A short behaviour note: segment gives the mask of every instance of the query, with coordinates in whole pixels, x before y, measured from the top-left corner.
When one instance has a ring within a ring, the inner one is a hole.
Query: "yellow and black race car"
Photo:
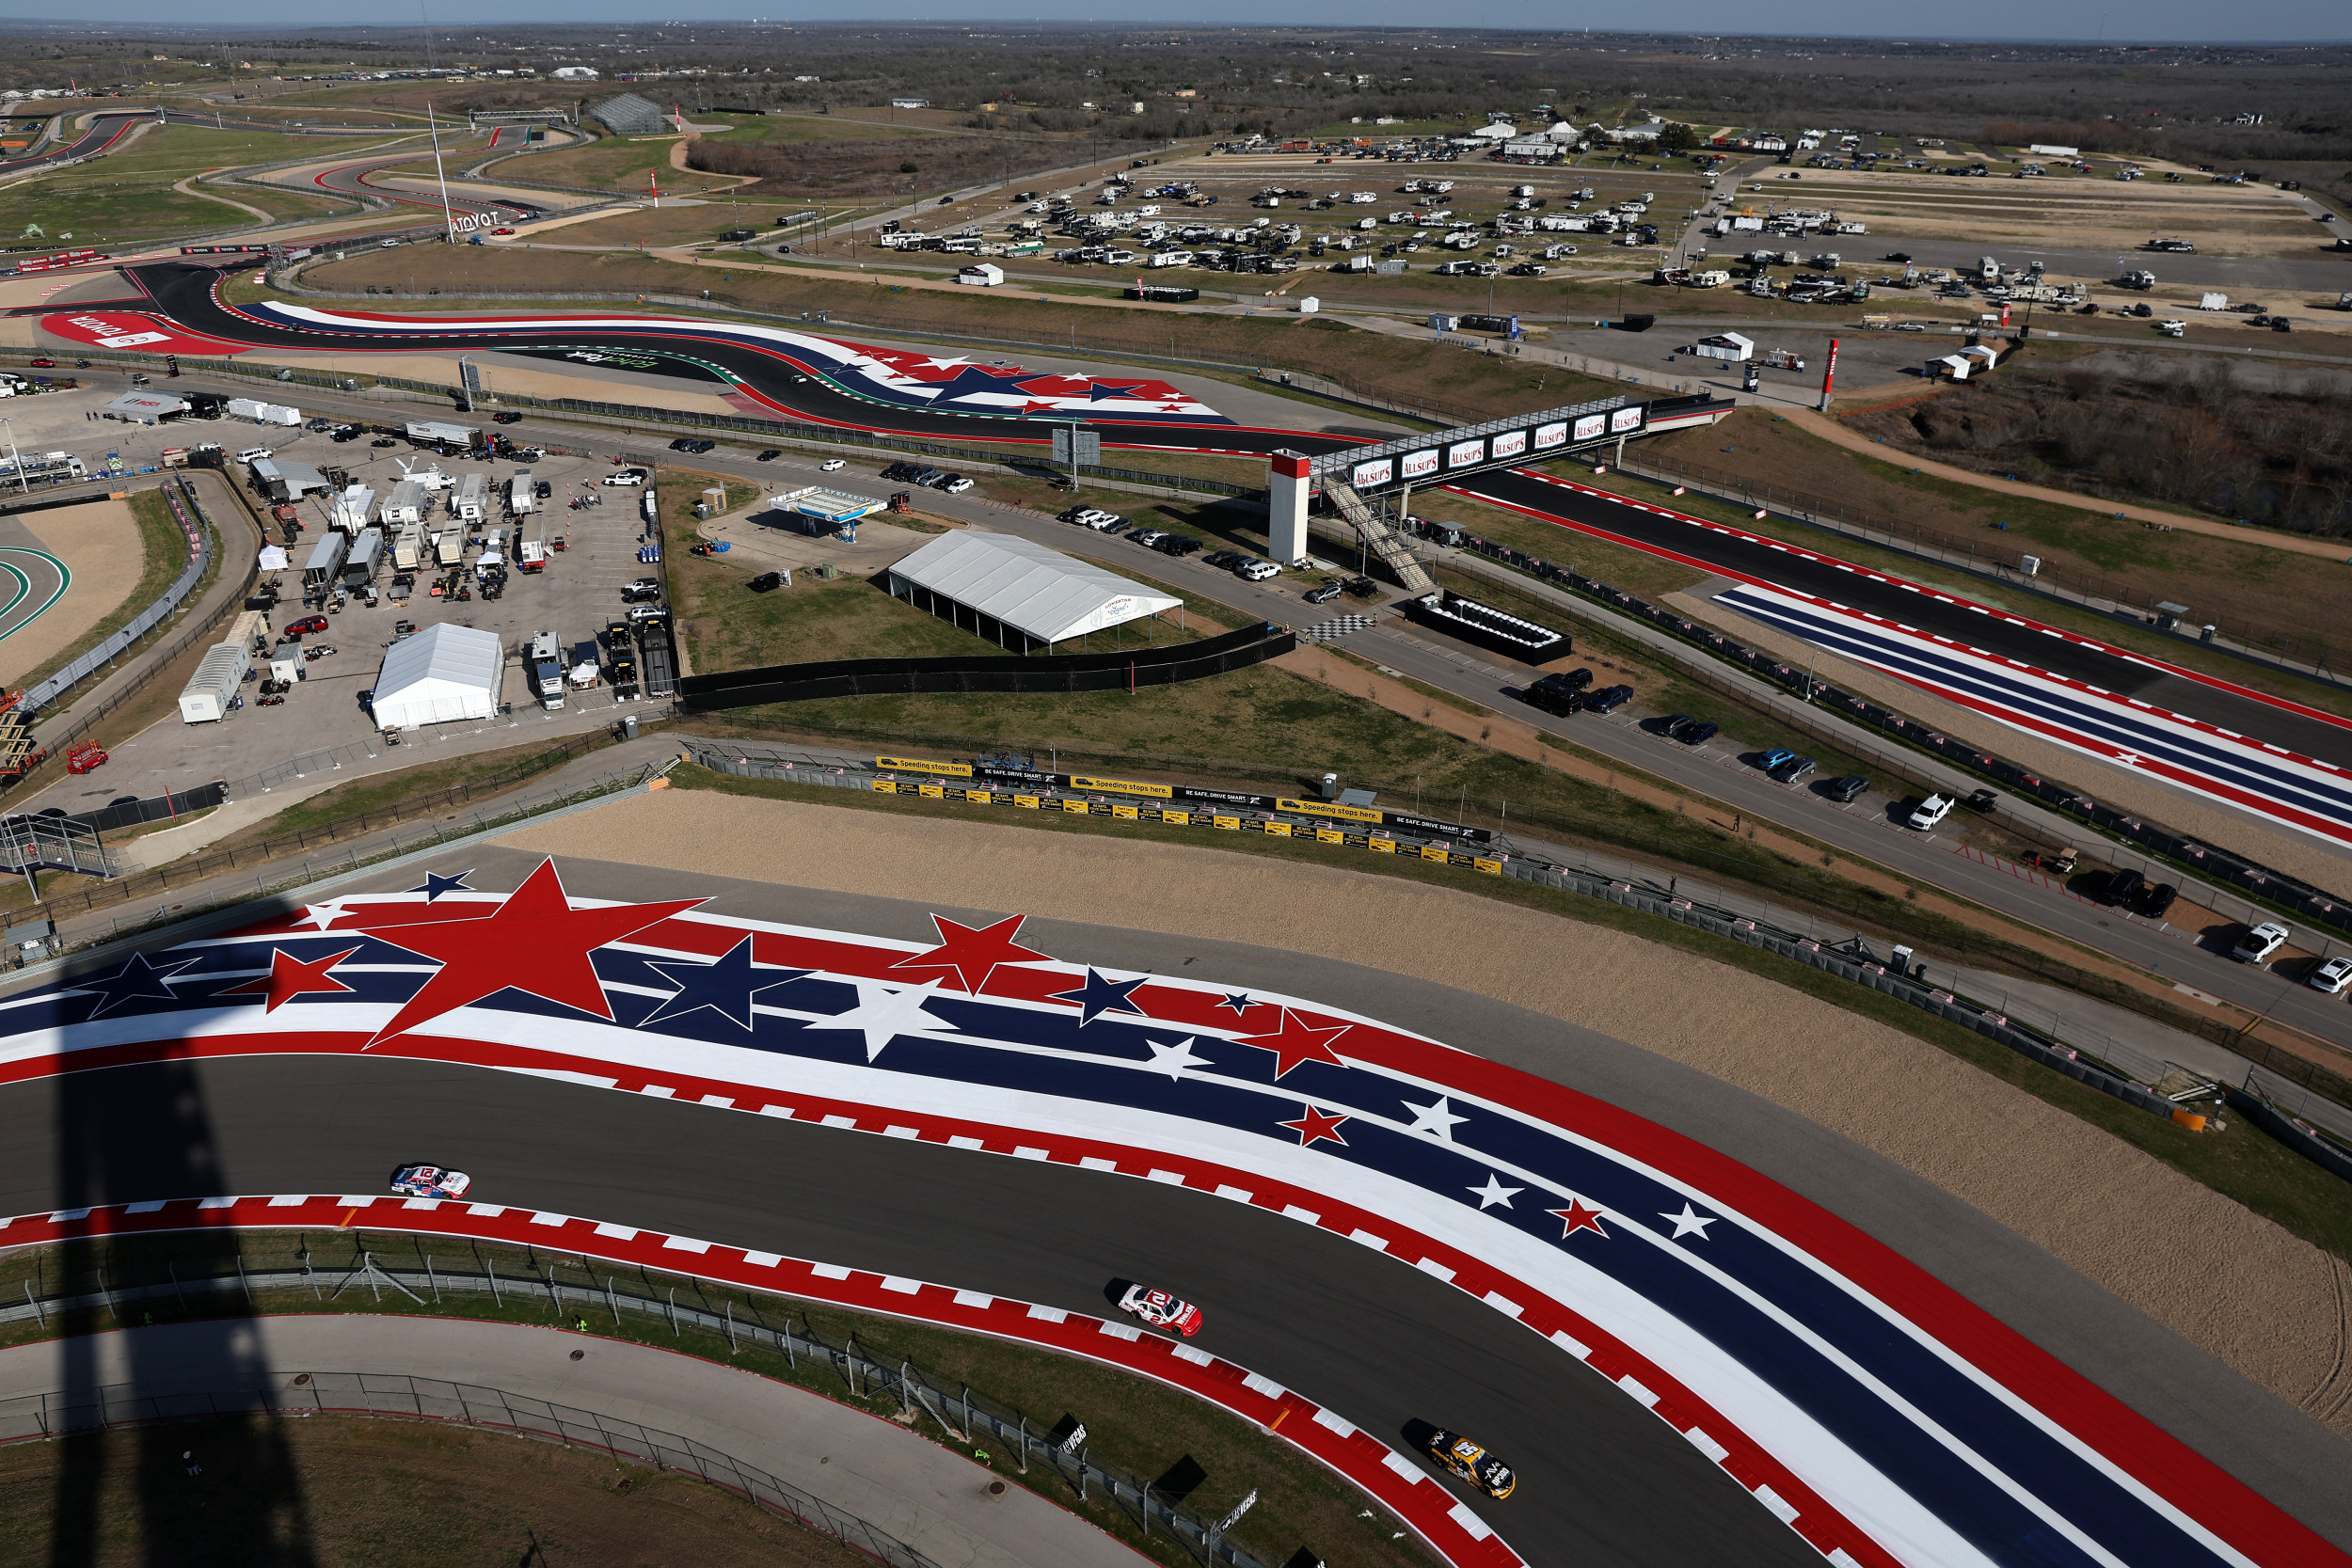
[[[1479,1443],[1438,1428],[1425,1440],[1426,1451],[1451,1471],[1498,1500],[1508,1497],[1516,1485],[1516,1475],[1510,1466],[1487,1452]]]

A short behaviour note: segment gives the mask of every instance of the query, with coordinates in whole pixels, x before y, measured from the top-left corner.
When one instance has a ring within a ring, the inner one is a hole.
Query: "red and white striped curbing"
[[[179,1199],[63,1211],[0,1221],[0,1249],[29,1246],[85,1237],[208,1229],[365,1228],[541,1247],[1013,1340],[1088,1358],[1170,1385],[1240,1416],[1330,1468],[1386,1507],[1456,1568],[1522,1568],[1523,1560],[1482,1517],[1408,1459],[1340,1417],[1249,1370],[1136,1326],[990,1294],[540,1211],[423,1198],[282,1195]],[[1707,1435],[1694,1432],[1692,1441],[1708,1450]]]

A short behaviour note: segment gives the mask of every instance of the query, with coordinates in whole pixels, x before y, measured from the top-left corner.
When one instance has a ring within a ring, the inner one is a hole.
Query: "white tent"
[[[889,592],[1003,646],[1027,651],[1040,643],[1048,646],[1179,608],[1182,601],[1022,537],[960,531],[935,538],[896,563],[888,574]]]
[[[374,686],[373,717],[379,727],[389,728],[494,717],[499,710],[505,657],[502,641],[493,632],[443,623],[394,643],[386,654]]]

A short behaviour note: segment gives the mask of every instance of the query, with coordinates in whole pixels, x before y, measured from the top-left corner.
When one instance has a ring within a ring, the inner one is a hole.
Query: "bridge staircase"
[[[1438,585],[1407,538],[1362,499],[1348,484],[1332,478],[1325,480],[1325,492],[1373,554],[1376,556],[1407,592],[1418,595],[1437,592]]]

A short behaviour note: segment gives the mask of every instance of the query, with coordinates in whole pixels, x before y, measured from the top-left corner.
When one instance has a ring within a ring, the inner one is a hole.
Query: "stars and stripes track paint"
[[[170,1056],[370,1053],[452,1062],[1169,1183],[1265,1210],[1351,1240],[1450,1283],[1593,1367],[1674,1425],[1826,1556],[1867,1565],[2342,1565],[2350,1560],[2251,1491],[1883,1245],[1736,1161],[1573,1090],[1315,1000],[1064,964],[1019,942],[1020,916],[975,929],[940,916],[932,944],[703,914],[692,900],[623,904],[569,898],[546,861],[510,895],[483,893],[440,874],[406,894],[346,895],[235,931],[128,958],[0,1003],[0,1083]]]
[[[2352,844],[2352,770],[2222,727],[1883,616],[1486,494],[1472,484],[1455,487],[1468,496],[1735,580],[1715,600],[1826,650],[1871,666],[2013,728],[2254,813],[2280,825],[2342,844]],[[1544,475],[1520,474],[1558,487],[1679,520],[1708,531],[1740,537],[2032,631],[2099,651],[2129,664],[2341,727],[2342,718],[1934,590],[1742,531]]]
[[[1782,591],[1741,585],[1714,595],[1718,603],[1835,653],[1885,672],[1921,689],[2025,732],[2340,844],[2352,843],[2352,771],[2131,698],[1848,607]]]
[[[448,352],[563,346],[567,336],[593,335],[598,341],[656,343],[688,353],[696,344],[728,344],[771,354],[840,392],[879,406],[988,419],[1071,419],[1148,424],[1231,425],[1232,420],[1167,381],[1140,375],[1090,375],[1032,371],[1009,363],[867,345],[777,327],[658,315],[531,312],[457,316],[326,309],[279,302],[222,308],[230,316],[279,333],[299,333],[321,349]],[[248,347],[197,334],[157,314],[64,312],[40,319],[44,331],[105,347],[144,347],[155,352],[241,353]],[[756,391],[739,382],[737,391],[767,404]]]
[[[1130,1324],[977,1291],[550,1212],[480,1203],[362,1196],[277,1195],[150,1201],[0,1219],[0,1248],[43,1244],[76,1238],[208,1229],[324,1228],[356,1225],[366,1229],[541,1247],[1009,1339],[1087,1358],[1169,1385],[1216,1404],[1305,1452],[1372,1496],[1457,1568],[1522,1568],[1523,1560],[1476,1511],[1455,1498],[1418,1465],[1342,1418],[1255,1371]]]

